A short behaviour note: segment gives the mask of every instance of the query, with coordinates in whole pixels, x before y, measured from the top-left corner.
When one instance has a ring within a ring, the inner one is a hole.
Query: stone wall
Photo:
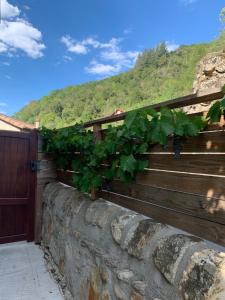
[[[72,188],[59,183],[49,183],[44,190],[44,195],[42,243],[49,270],[60,284],[65,295],[65,299],[84,300],[112,300],[116,299],[123,300],[176,300],[180,299],[199,300],[208,299],[212,300],[225,299],[225,253],[220,253],[210,248],[205,242],[198,238],[184,234],[173,228],[101,199],[92,202],[88,195],[83,194]]]

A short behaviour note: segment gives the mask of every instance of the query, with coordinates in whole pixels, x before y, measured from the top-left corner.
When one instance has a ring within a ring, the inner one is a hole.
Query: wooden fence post
[[[93,130],[94,138],[95,142],[102,140],[102,131],[101,133],[102,128],[101,124],[94,124],[93,126]],[[98,190],[94,188],[92,188],[91,193],[91,198],[92,200],[96,200],[99,196],[99,190]]]
[[[49,157],[43,153],[42,146],[42,139],[39,133],[38,135],[38,159],[40,162],[40,169],[37,173],[37,187],[36,194],[35,215],[35,243],[38,244],[41,242],[42,220],[42,214],[43,196],[43,192],[45,187],[47,183],[53,182],[57,180],[57,176],[55,166],[53,160]]]

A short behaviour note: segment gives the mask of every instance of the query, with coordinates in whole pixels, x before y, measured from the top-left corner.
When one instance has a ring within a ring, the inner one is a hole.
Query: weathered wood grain
[[[173,226],[203,238],[225,246],[225,236],[224,234],[225,226],[220,224],[209,221],[199,218],[174,210],[162,207],[158,205],[151,204],[140,200],[109,192],[103,190],[101,193],[102,198],[122,206],[138,212],[155,219],[159,221]]]
[[[173,209],[185,213],[189,214],[196,217],[202,218],[223,224],[225,225],[225,199],[223,198],[218,199],[191,194],[182,192],[178,192],[160,188],[155,187],[151,187],[144,185],[131,183],[127,184],[122,182],[118,180],[114,180],[110,185],[110,191],[112,192],[142,200],[146,202],[162,206],[166,208]]]

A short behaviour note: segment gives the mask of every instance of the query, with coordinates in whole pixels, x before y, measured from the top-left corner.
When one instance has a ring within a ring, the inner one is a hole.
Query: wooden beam
[[[219,89],[208,89],[210,90],[206,90],[203,94],[203,92],[199,94],[192,94],[185,96],[177,98],[151,105],[146,106],[141,108],[142,109],[154,108],[154,109],[158,110],[162,107],[168,107],[172,109],[179,108],[191,105],[208,102],[211,101],[220,99],[224,96],[224,92]],[[94,126],[96,124],[103,124],[115,122],[122,120],[126,117],[127,112],[116,115],[100,118],[96,120],[90,121],[85,123],[84,126],[86,128]]]

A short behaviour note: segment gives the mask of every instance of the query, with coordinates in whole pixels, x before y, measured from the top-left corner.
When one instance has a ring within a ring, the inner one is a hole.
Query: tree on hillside
[[[151,67],[156,68],[161,66],[165,63],[168,53],[165,42],[162,42],[154,48],[143,51],[138,57],[136,64],[136,68],[142,69],[147,67]]]
[[[220,19],[223,25],[224,23],[225,25],[225,6],[221,11],[220,15]]]

